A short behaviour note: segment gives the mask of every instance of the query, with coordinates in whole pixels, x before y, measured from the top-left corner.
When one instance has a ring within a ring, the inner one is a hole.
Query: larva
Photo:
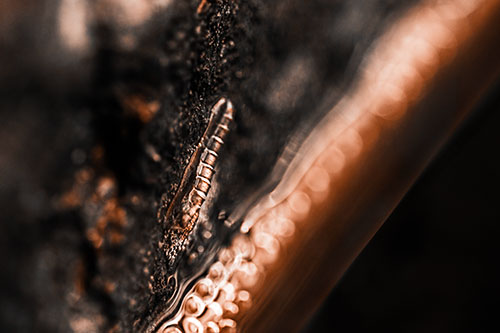
[[[222,97],[213,107],[211,117],[206,132],[213,133],[208,138],[207,142],[202,142],[197,149],[202,150],[200,159],[197,164],[195,181],[193,186],[187,196],[186,201],[182,203],[183,207],[182,226],[190,232],[194,226],[201,208],[207,197],[211,186],[211,182],[215,172],[215,168],[219,152],[229,131],[229,127],[233,119],[234,110],[231,102]],[[221,114],[221,109],[225,106],[224,110]],[[216,127],[212,125],[216,123]],[[222,116],[218,117],[219,114]]]
[[[172,222],[173,229],[180,232],[179,238],[177,244],[171,244],[172,247],[168,250],[168,257],[174,257],[178,253],[184,242],[195,226],[199,216],[200,209],[206,200],[212,185],[212,180],[215,173],[215,169],[219,154],[234,118],[234,112],[233,104],[228,99],[221,97],[212,108],[209,122],[205,131],[183,174],[179,187],[175,195],[166,212],[166,221]]]

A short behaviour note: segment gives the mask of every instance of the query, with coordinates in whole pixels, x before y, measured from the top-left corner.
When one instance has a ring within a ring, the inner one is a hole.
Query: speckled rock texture
[[[357,67],[370,44],[397,13],[405,7],[398,1],[259,1],[216,0],[208,1],[122,1],[100,0],[91,2],[63,0],[28,1],[21,3],[10,0],[0,5],[0,178],[1,222],[0,227],[1,269],[0,329],[5,332],[48,332],[139,331],[167,308],[176,289],[209,259],[209,252],[228,241],[235,228],[225,226],[221,218],[265,185],[271,170],[287,142],[300,139],[338,99],[355,76]],[[209,205],[209,222],[213,237],[205,241],[195,235],[175,265],[169,265],[163,236],[171,227],[162,217],[179,185],[180,178],[208,122],[211,106],[222,96],[230,98],[236,109],[235,124],[219,157],[216,189]],[[187,259],[200,246],[209,250],[192,260]]]

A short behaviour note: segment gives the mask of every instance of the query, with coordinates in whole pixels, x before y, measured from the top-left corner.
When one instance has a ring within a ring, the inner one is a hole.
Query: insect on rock
[[[167,257],[170,263],[173,264],[184,247],[186,241],[191,232],[195,227],[198,220],[201,208],[206,200],[212,185],[212,181],[220,152],[234,119],[234,110],[233,105],[230,101],[222,96],[212,108],[210,118],[207,127],[194,152],[182,176],[178,189],[167,210],[165,216],[165,221],[170,222],[171,230],[167,236],[167,241],[170,245],[167,251]]]

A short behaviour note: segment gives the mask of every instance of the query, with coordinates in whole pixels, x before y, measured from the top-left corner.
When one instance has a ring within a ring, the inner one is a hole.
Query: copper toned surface
[[[500,15],[500,3],[493,1],[451,1],[428,2],[416,7],[398,22],[382,37],[364,63],[360,79],[353,89],[332,111],[304,143],[290,169],[273,192],[258,203],[244,219],[239,236],[235,237],[229,247],[223,249],[205,277],[196,283],[186,297],[179,314],[159,327],[161,332],[232,332],[237,330],[247,332],[289,332],[298,330],[319,305],[350,264],[378,229],[425,166],[457,126],[486,87],[498,75],[500,51],[494,43]]]
[[[305,174],[292,174],[289,178],[301,178],[296,187],[288,193],[283,201],[258,218],[250,233],[266,220],[265,216],[275,214],[274,220],[291,219],[297,230],[289,242],[282,242],[278,260],[264,269],[265,275],[258,286],[249,290],[255,305],[238,317],[238,324],[244,332],[297,331],[319,305],[338,279],[377,230],[431,158],[464,117],[483,90],[498,73],[499,49],[494,43],[494,31],[498,31],[499,4],[494,1],[478,1],[472,2],[440,1],[418,6],[384,35],[365,64],[363,76],[354,91],[339,104],[332,118],[317,135],[311,145],[318,154],[304,153],[302,162],[309,165]]]

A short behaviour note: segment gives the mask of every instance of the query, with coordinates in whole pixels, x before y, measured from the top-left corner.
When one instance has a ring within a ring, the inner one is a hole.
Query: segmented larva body
[[[225,98],[220,98],[212,108],[209,123],[188,164],[181,179],[178,189],[167,210],[164,219],[171,229],[166,236],[167,239],[172,239],[169,235],[178,235],[173,237],[174,243],[171,242],[167,251],[167,256],[171,262],[175,261],[179,253],[183,248],[186,240],[196,225],[200,212],[202,206],[208,197],[220,151],[224,143],[233,121],[234,111],[233,104]]]
[[[186,200],[183,200],[183,206],[182,227],[187,229],[186,231],[190,232],[194,226],[198,217],[200,209],[207,198],[215,172],[215,168],[221,148],[228,133],[230,124],[233,122],[234,109],[232,103],[224,98],[222,98],[213,106],[211,117],[205,134],[207,135],[200,143],[198,150],[203,148],[196,171],[196,175],[194,185],[188,194]],[[221,108],[223,111],[221,115]]]

